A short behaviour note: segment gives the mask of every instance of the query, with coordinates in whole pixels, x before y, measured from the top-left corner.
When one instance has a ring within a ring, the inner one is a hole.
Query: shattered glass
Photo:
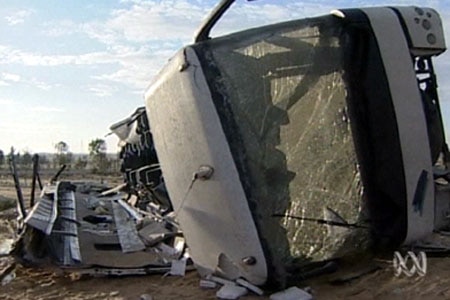
[[[221,118],[236,160],[237,153],[244,158],[245,166],[240,170],[251,206],[260,235],[274,260],[280,259],[282,264],[288,264],[294,260],[306,261],[328,259],[359,248],[367,237],[368,230],[345,225],[361,222],[363,191],[349,113],[340,33],[341,27],[328,17],[296,21],[233,35],[209,43],[208,47],[211,52],[210,59],[221,72],[215,88],[225,90],[225,100],[232,112],[235,124],[234,131],[227,129],[230,125]],[[326,224],[322,221],[332,221],[334,225]]]

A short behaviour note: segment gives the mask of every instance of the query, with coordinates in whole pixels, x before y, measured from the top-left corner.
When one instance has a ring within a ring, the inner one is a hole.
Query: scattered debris
[[[153,300],[153,297],[149,294],[142,294],[139,299],[140,300]]]
[[[172,260],[171,263],[171,268],[169,274],[173,276],[184,276],[186,271],[186,265],[187,259],[185,258],[181,258],[183,259],[176,260]]]
[[[111,187],[103,183],[84,181],[57,181],[59,177],[65,169],[64,165],[46,186],[41,187],[39,174],[38,157],[35,158],[34,176],[42,189],[40,199],[31,199],[35,202],[30,210],[26,210],[14,161],[11,164],[19,200],[18,209],[20,215],[18,227],[20,234],[12,253],[18,261],[31,265],[43,265],[52,264],[65,270],[81,274],[104,275],[135,275],[157,273],[166,273],[177,276],[184,276],[185,272],[192,269],[192,262],[189,257],[183,235],[173,215],[171,205],[163,182],[144,107],[139,108],[131,117],[110,127],[121,138],[121,154],[124,183],[116,187]]]
[[[243,279],[240,278],[236,280],[236,282],[237,284],[244,287],[258,295],[261,296],[264,294],[263,290],[252,284]]]
[[[236,285],[235,282],[221,278],[216,276],[210,275],[206,276],[206,278],[207,280],[212,281],[218,283],[222,285]]]
[[[283,291],[275,293],[271,295],[270,296],[270,300],[311,300],[313,299],[312,295],[305,291],[296,287],[291,287]]]
[[[213,281],[209,280],[201,279],[200,282],[199,286],[204,289],[213,289],[217,288],[217,283]]]
[[[13,239],[5,238],[1,240],[0,241],[0,257],[7,256],[11,252],[13,244],[14,244],[14,240]]]
[[[157,214],[147,211],[143,211],[129,205],[125,201],[128,195],[122,192],[104,196],[100,196],[101,190],[92,191],[86,188],[86,183],[72,182],[58,182],[53,185],[45,186],[41,198],[29,212],[25,221],[25,227],[13,252],[18,259],[33,264],[40,264],[48,261],[62,268],[78,269],[83,273],[102,274],[143,274],[170,271],[176,261],[182,257],[184,248],[180,250],[175,248],[175,241],[180,242],[181,233],[171,220],[161,217],[161,213]],[[163,229],[158,233],[160,237],[157,245],[149,244],[147,238],[142,238],[148,231],[145,227],[152,227],[152,232],[157,233],[157,228]],[[186,266],[186,259],[182,263]],[[178,274],[183,273],[181,269]]]
[[[113,291],[109,293],[109,296],[114,297],[119,295],[120,294],[119,291]]]
[[[5,267],[0,273],[0,281],[2,286],[9,284],[16,276],[15,272],[16,268],[16,264],[13,262]]]
[[[216,276],[211,275],[207,275],[204,279],[200,280],[200,288],[211,289],[217,288],[217,284],[223,285],[217,293],[217,297],[221,299],[236,299],[250,291],[260,296],[264,294],[263,290],[245,280],[241,278],[237,279],[234,281],[229,280]]]
[[[225,284],[218,290],[216,294],[217,298],[222,299],[237,299],[242,296],[246,295],[248,291],[245,287],[238,286],[234,284]]]
[[[1,285],[3,286],[8,284],[15,279],[16,275],[14,271],[8,274],[4,277],[3,278],[1,281]]]

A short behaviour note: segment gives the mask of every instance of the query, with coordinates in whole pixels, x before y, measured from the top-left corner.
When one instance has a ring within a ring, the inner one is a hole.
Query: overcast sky
[[[41,152],[54,152],[54,145],[59,141],[65,141],[73,152],[87,152],[88,142],[95,138],[104,138],[110,125],[128,116],[138,107],[144,105],[143,93],[148,84],[170,57],[182,46],[191,43],[193,35],[203,18],[217,1],[207,0],[151,0],[147,1],[79,0],[64,1],[56,0],[35,1],[31,0],[0,0],[0,149],[7,152],[12,145],[20,151]],[[439,11],[443,19],[448,44],[450,40],[450,1],[415,0],[407,1],[307,0],[262,0],[251,2],[238,0],[213,33],[217,35],[241,29],[285,20],[326,14],[336,8],[383,5],[413,5],[430,6]],[[439,77],[440,95],[445,117],[450,120],[450,52],[434,60]],[[108,152],[116,152],[116,137],[107,137]]]

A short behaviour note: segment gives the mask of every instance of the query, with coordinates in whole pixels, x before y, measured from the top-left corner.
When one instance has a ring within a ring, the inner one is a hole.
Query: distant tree
[[[86,169],[88,162],[88,160],[86,156],[81,156],[77,158],[74,165],[75,169],[80,170]]]
[[[106,155],[107,148],[106,146],[106,142],[102,139],[96,138],[90,142],[88,146],[89,148],[89,156],[90,162],[92,166],[92,171],[95,173],[106,173],[109,167],[109,162]]]
[[[91,141],[88,146],[89,148],[89,154],[92,155],[103,154],[101,153],[106,154],[107,148],[105,140],[97,138]]]
[[[5,156],[3,150],[0,150],[0,168],[2,168],[5,162]]]
[[[11,146],[10,151],[6,157],[8,164],[11,160],[15,155],[15,149],[16,148],[12,147]]]
[[[32,156],[29,151],[25,151],[22,155],[20,159],[20,162],[21,166],[27,168],[31,168],[32,164]]]
[[[8,164],[13,158],[17,165],[20,161],[20,154],[18,151],[16,154],[16,151],[14,147],[11,147],[10,152],[7,156],[7,160]]]
[[[6,157],[6,160],[8,164],[14,159],[16,165],[19,164],[21,157],[20,158],[20,153],[16,152],[15,148],[11,146],[10,151]]]
[[[39,155],[39,162],[40,168],[48,168],[52,167],[50,165],[50,161],[48,157],[46,156],[48,155],[40,154]]]
[[[69,151],[69,147],[67,143],[63,141],[61,141],[56,144],[55,145],[56,152],[61,154],[62,153],[67,153]]]
[[[65,164],[65,165],[69,165],[72,163],[73,157],[72,153],[70,152],[69,151],[69,147],[67,143],[63,141],[61,141],[54,145],[56,146],[55,147],[56,153],[54,159],[54,163],[55,167],[58,167]]]

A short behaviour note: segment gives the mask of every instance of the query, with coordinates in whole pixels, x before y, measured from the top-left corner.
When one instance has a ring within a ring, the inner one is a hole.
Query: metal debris
[[[2,237],[2,239],[0,242],[0,257],[7,256],[8,256],[12,249],[13,243],[14,245],[14,241],[13,239],[5,238]]]
[[[129,215],[127,210],[120,205],[117,200],[112,200],[112,206],[114,214],[114,218],[121,247],[123,252],[126,253],[141,251],[146,248],[143,242],[139,237],[137,232],[135,220]]]
[[[235,282],[221,278],[216,276],[209,275],[205,277],[207,280],[212,281],[218,283],[222,285],[236,285]]]
[[[169,273],[170,275],[175,276],[185,276],[187,259],[185,258],[183,258],[179,260],[172,260],[171,263],[171,269]]]
[[[153,297],[149,294],[142,294],[139,299],[140,300],[153,300]]]
[[[248,292],[246,288],[232,284],[227,284],[222,286],[216,294],[217,298],[222,299],[237,299],[242,296],[246,295]]]
[[[50,234],[53,228],[53,225],[56,219],[56,207],[57,201],[48,197],[44,197],[35,205],[29,215],[25,220],[25,223],[39,230],[40,230],[46,234]]]
[[[283,291],[275,293],[271,295],[270,296],[270,300],[311,300],[313,299],[312,295],[303,290],[296,287],[291,287]]]
[[[256,294],[260,296],[261,296],[264,294],[263,290],[252,284],[243,279],[240,278],[236,280],[236,282],[237,284],[246,288]]]
[[[16,276],[15,272],[16,268],[16,264],[13,262],[5,267],[0,273],[0,281],[2,286],[9,284]]]
[[[172,226],[170,222],[161,217],[162,211],[157,214],[147,211],[142,211],[125,203],[127,193],[117,193],[101,196],[102,189],[89,190],[85,182],[81,183],[73,182],[59,182],[44,187],[43,196],[28,214],[24,230],[19,242],[13,252],[18,259],[36,264],[50,262],[62,268],[69,267],[77,271],[82,270],[82,274],[129,275],[134,274],[163,273],[171,271],[171,260],[178,260],[183,254],[186,247],[176,248],[178,243],[184,243],[181,233],[176,226]],[[148,243],[148,239],[142,237],[145,232],[149,232],[166,237],[172,237],[180,235],[177,239],[161,238],[157,244]],[[41,257],[37,251],[37,245],[49,255]],[[150,226],[151,230],[145,228]]]
[[[25,208],[15,165],[11,163],[19,199],[18,210],[25,222],[18,224],[20,235],[16,242],[12,253],[18,261],[36,265],[52,264],[58,267],[82,274],[105,275],[130,275],[160,273],[167,273],[178,276],[184,276],[185,272],[192,269],[192,262],[189,257],[183,235],[174,217],[161,174],[146,114],[144,108],[139,108],[131,117],[110,127],[121,138],[121,154],[124,183],[113,188],[102,182],[80,181],[57,181],[64,169],[64,165],[42,190],[40,199],[33,199],[34,204],[28,212]],[[34,166],[35,177],[41,187],[38,161],[36,158]]]
[[[215,289],[217,287],[217,283],[213,281],[209,280],[201,279],[203,280],[200,280],[199,286],[204,289]]]

